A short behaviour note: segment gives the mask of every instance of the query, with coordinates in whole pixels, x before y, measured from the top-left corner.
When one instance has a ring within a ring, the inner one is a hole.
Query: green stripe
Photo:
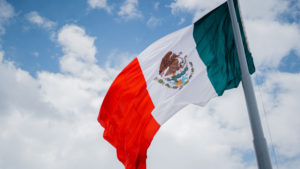
[[[203,17],[194,24],[194,30],[193,34],[199,56],[207,67],[208,76],[217,94],[221,96],[225,90],[237,87],[241,80],[241,71],[240,71],[236,47],[234,41],[233,31],[228,7],[226,2]],[[240,14],[238,9],[238,5],[236,0],[234,0],[236,12],[242,36],[247,61],[250,74],[254,73],[255,69],[252,57],[247,45],[245,36],[241,22]]]

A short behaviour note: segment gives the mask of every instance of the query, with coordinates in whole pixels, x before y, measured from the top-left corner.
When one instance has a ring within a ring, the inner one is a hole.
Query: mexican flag
[[[116,148],[118,158],[124,165],[126,169],[146,169],[147,150],[155,134],[163,124],[181,109],[190,104],[195,104],[203,107],[211,98],[222,95],[225,90],[237,87],[241,80],[241,75],[228,6],[224,3],[203,17],[193,24],[166,36],[156,41],[147,48],[131,62],[128,66],[124,68],[116,78],[109,89],[104,99],[99,113],[98,120],[105,130],[103,136],[109,142]],[[234,1],[238,20],[241,31],[247,61],[249,69],[249,73],[253,73],[255,69],[252,58],[247,45],[238,8],[237,1]]]

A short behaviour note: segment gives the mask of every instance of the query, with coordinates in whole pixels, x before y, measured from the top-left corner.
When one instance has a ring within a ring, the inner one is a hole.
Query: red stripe
[[[124,164],[126,169],[146,169],[147,150],[155,134],[160,127],[151,114],[151,113],[154,108],[152,101],[146,88],[146,83],[137,58],[136,58],[119,74],[112,84],[105,97],[100,110],[98,118],[99,122],[105,129],[103,137],[117,149],[117,155],[119,160]]]

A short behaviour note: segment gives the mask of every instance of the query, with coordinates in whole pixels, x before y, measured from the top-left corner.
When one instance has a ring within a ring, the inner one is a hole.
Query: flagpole
[[[257,164],[259,169],[272,169],[272,167],[267,146],[266,140],[265,140],[260,119],[259,115],[255,96],[254,92],[251,78],[248,70],[248,66],[246,60],[244,48],[242,41],[240,30],[238,24],[234,5],[233,0],[227,0],[228,5],[234,33],[235,43],[237,47],[237,51],[242,75],[242,83],[243,89],[248,111],[253,137],[253,141],[256,155]]]

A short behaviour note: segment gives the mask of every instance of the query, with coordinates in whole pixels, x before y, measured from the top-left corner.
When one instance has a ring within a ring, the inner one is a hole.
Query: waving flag
[[[225,90],[237,87],[241,79],[241,75],[228,7],[226,2],[209,13],[193,24],[166,36],[155,42],[148,47],[123,70],[116,78],[109,89],[104,99],[99,113],[98,120],[105,129],[103,137],[116,148],[118,158],[124,165],[126,169],[146,169],[147,150],[155,134],[162,125],[176,113],[181,109],[189,104],[193,104],[204,106],[211,98],[222,95]],[[237,17],[242,34],[249,71],[252,74],[255,70],[251,55],[248,49],[236,1],[235,1]]]

